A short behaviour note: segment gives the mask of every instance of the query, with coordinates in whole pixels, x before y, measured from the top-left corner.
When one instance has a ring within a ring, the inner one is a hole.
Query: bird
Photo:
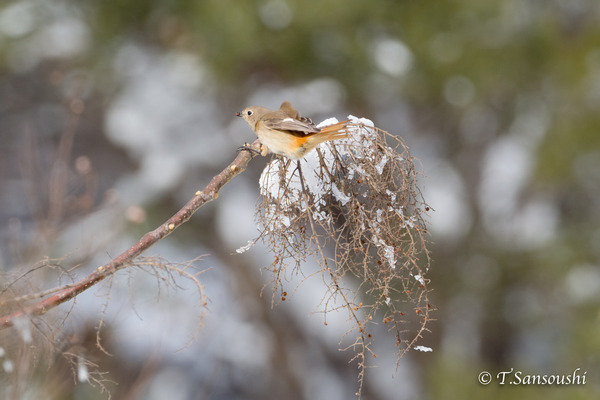
[[[246,107],[243,111],[235,113],[238,117],[242,117],[256,134],[261,143],[261,154],[265,157],[269,152],[285,156],[295,161],[302,158],[321,143],[349,137],[346,125],[347,121],[340,122],[321,128],[317,127],[310,118],[302,117],[289,101],[284,101],[278,110],[273,110],[260,106],[254,106]],[[246,145],[240,149],[251,150]]]

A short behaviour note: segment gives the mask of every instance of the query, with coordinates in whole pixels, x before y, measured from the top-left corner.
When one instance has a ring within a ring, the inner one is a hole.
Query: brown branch
[[[147,233],[136,243],[110,262],[97,268],[94,272],[74,284],[57,289],[57,293],[9,315],[0,317],[0,330],[12,326],[17,318],[43,315],[49,310],[75,297],[117,271],[127,266],[140,254],[154,244],[167,236],[184,223],[189,220],[193,213],[205,204],[217,198],[219,190],[234,177],[245,170],[250,160],[260,152],[260,142],[257,140],[248,147],[256,149],[256,153],[249,151],[241,151],[231,164],[213,178],[203,190],[196,192],[195,196],[188,203],[169,219],[153,231]]]

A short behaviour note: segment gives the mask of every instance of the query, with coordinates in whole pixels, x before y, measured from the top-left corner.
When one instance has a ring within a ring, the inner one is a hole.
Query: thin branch
[[[249,146],[257,151],[256,153],[249,151],[241,151],[231,164],[213,178],[203,190],[199,190],[188,203],[169,219],[153,231],[147,233],[136,243],[110,262],[97,268],[93,273],[75,283],[53,290],[58,292],[53,295],[11,314],[0,317],[0,330],[14,325],[14,321],[19,318],[43,315],[49,310],[75,297],[117,271],[127,266],[140,254],[154,244],[167,236],[181,225],[189,220],[194,213],[205,204],[217,198],[219,190],[234,177],[245,170],[249,162],[260,150],[260,142],[257,140]]]

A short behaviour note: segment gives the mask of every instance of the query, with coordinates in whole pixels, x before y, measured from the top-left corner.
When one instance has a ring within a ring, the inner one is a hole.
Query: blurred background
[[[421,343],[433,352],[412,351],[395,366],[394,339],[381,327],[363,391],[365,399],[599,399],[600,395],[600,4],[595,0],[418,1],[180,0],[164,1],[6,0],[0,4],[0,264],[3,288],[20,276],[12,289],[24,294],[65,284],[111,259],[170,216],[234,158],[238,146],[256,137],[234,114],[249,104],[276,108],[286,99],[317,123],[327,117],[345,118],[349,114],[372,119],[378,127],[402,137],[423,167],[422,191],[432,210],[429,221],[433,267],[430,272],[431,302],[440,309]],[[47,337],[11,329],[0,335],[0,385],[11,398],[106,399],[99,384],[78,383],[61,353],[80,354],[99,366],[113,399],[352,399],[358,386],[351,351],[338,352],[340,339],[348,327],[345,316],[314,314],[325,291],[320,277],[289,276],[288,299],[271,307],[270,277],[259,269],[273,259],[260,245],[240,256],[234,251],[258,235],[253,212],[258,198],[258,177],[267,160],[255,157],[247,171],[226,186],[215,201],[202,208],[189,223],[145,253],[181,263],[203,256],[194,263],[209,301],[205,308],[192,282],[177,278],[178,290],[141,271],[124,272],[48,314]],[[477,383],[478,373],[519,370],[526,374],[569,374],[587,372],[585,386],[521,386]],[[302,268],[305,276],[317,269],[310,259]],[[100,342],[110,356],[99,350],[95,336],[100,325]]]

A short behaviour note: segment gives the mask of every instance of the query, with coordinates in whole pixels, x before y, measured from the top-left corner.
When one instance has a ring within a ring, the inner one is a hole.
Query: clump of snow
[[[354,115],[349,115],[348,118],[352,123],[358,124],[362,124],[366,126],[373,127],[375,126],[373,122],[369,119],[365,118],[361,118],[353,116]]]
[[[332,186],[332,192],[334,196],[342,205],[346,205],[351,199],[351,197],[342,192],[334,183]]]
[[[423,285],[425,284],[424,280],[421,274],[416,274],[418,275],[413,275],[414,278]]]
[[[236,253],[241,254],[245,253],[247,251],[256,243],[256,239],[254,240],[249,240],[247,244],[247,245],[242,246],[237,249],[236,248]]]
[[[383,173],[383,169],[385,165],[386,165],[388,160],[386,156],[384,155],[381,159],[375,166],[377,172],[380,176]]]
[[[420,346],[415,346],[414,349],[415,350],[423,352],[431,352],[433,351],[432,348],[424,346],[418,345]]]
[[[395,249],[393,246],[389,245],[383,240],[376,236],[373,237],[373,242],[379,247],[383,249],[383,255],[387,260],[391,268],[394,269],[396,268],[396,258]]]
[[[322,128],[323,127],[332,125],[339,122],[336,117],[332,117],[320,122],[317,126],[318,128]]]

